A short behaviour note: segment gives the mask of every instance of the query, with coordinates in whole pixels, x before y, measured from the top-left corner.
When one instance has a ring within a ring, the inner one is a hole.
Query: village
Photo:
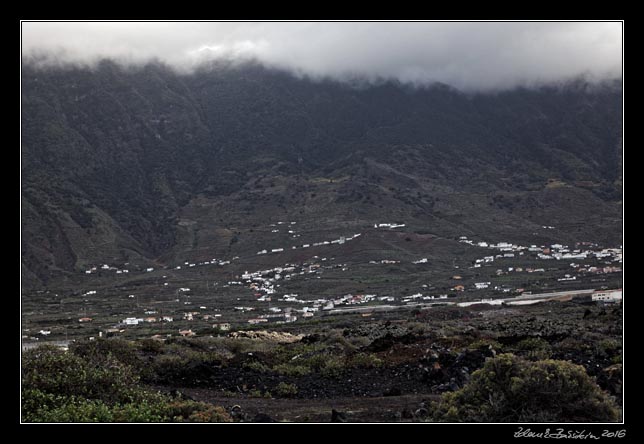
[[[153,278],[140,294],[127,290],[127,310],[118,310],[127,315],[109,323],[99,309],[93,316],[87,315],[89,301],[114,296],[114,290],[100,288],[80,291],[79,295],[85,303],[83,314],[76,319],[79,325],[92,327],[88,339],[119,335],[143,335],[155,338],[221,333],[240,328],[306,322],[326,316],[352,312],[367,316],[376,311],[449,305],[466,307],[478,304],[499,305],[525,305],[547,300],[568,300],[572,297],[590,296],[592,301],[610,303],[622,301],[621,289],[610,289],[602,284],[602,275],[620,276],[623,248],[603,248],[593,243],[581,242],[572,247],[562,244],[539,245],[533,244],[526,246],[504,241],[494,243],[461,236],[456,241],[467,246],[486,252],[471,260],[452,265],[452,272],[418,285],[417,290],[406,293],[392,285],[376,291],[347,291],[334,295],[315,290],[316,285],[351,280],[357,275],[388,275],[392,270],[375,270],[369,267],[403,267],[408,272],[421,277],[432,270],[432,258],[425,257],[409,260],[393,257],[378,257],[362,262],[336,259],[343,254],[340,248],[363,237],[364,231],[326,240],[319,240],[293,245],[273,245],[257,251],[254,256],[278,256],[292,250],[311,250],[313,254],[302,262],[287,262],[275,267],[240,272],[236,271],[252,259],[250,255],[194,261],[186,260],[179,264],[141,267],[126,263],[120,265],[98,264],[83,270],[87,277],[112,275],[119,280],[139,275]],[[58,341],[77,329],[56,327],[35,329],[30,325],[22,330],[24,342],[45,340],[52,335]],[[268,226],[271,234],[287,234],[292,239],[299,238],[296,221],[279,221]],[[406,228],[406,223],[374,223],[371,230],[365,226],[366,233],[383,231],[394,232]],[[548,276],[543,282],[541,277],[530,290],[516,284],[518,276],[542,276]],[[206,267],[215,267],[211,277],[195,278],[195,272]],[[229,279],[213,280],[223,275],[228,275]],[[228,267],[234,267],[232,272],[224,271]],[[163,299],[159,292],[170,296]]]

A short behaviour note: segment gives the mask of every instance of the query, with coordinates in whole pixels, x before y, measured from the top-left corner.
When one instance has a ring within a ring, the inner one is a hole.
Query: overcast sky
[[[313,76],[384,78],[396,78],[406,82],[429,83],[438,81],[465,90],[487,90],[560,81],[582,74],[597,79],[621,77],[622,55],[622,22],[553,22],[543,23],[521,22],[336,22],[240,23],[204,22],[180,23],[134,22],[120,23],[96,22],[22,22],[22,56],[49,54],[50,60],[89,63],[107,57],[129,62],[140,63],[155,58],[182,69],[190,69],[202,61],[222,57],[243,60],[254,58],[270,65]]]

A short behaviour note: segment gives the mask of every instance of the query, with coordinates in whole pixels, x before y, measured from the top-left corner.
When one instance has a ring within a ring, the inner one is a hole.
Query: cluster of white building
[[[103,264],[100,268],[100,270],[106,271],[115,271],[117,275],[118,274],[129,273],[129,269],[120,269],[119,267],[111,266],[107,264]],[[85,274],[91,274],[96,273],[99,271],[99,267],[97,266],[93,266],[86,270],[85,269]],[[129,265],[129,263],[128,263],[124,265]]]
[[[466,236],[460,236],[459,242],[483,248],[496,249],[502,254],[494,255],[475,260],[474,268],[478,268],[482,264],[492,262],[496,259],[507,258],[514,258],[515,254],[524,255],[525,252],[536,253],[537,258],[545,260],[572,260],[570,259],[583,260],[593,257],[600,259],[607,259],[608,261],[621,263],[622,259],[622,248],[611,248],[598,250],[592,249],[593,244],[586,243],[590,248],[572,248],[566,245],[560,244],[545,245],[537,246],[538,245],[523,246],[507,242],[500,242],[497,244],[489,243],[484,241],[476,242],[467,238]]]
[[[142,318],[130,317],[126,318],[121,321],[121,325],[125,325],[128,326],[137,325],[145,323],[168,322],[173,322],[174,318],[171,316],[162,316],[160,317],[150,317]],[[186,318],[184,315],[184,319]]]
[[[296,223],[295,221],[288,223],[280,221],[281,222],[277,222],[277,225],[275,224],[270,224],[270,227],[276,227],[278,225],[286,225],[286,230],[289,235],[291,235],[292,238],[296,238],[302,236],[293,229],[293,225],[297,224]],[[271,233],[279,233],[281,229],[277,228],[273,228],[272,230],[271,228]]]
[[[351,236],[341,236],[340,238],[329,241],[323,241],[312,243],[308,243],[297,246],[295,245],[291,246],[290,250],[293,250],[301,248],[306,248],[331,245],[336,244],[341,245],[358,237],[363,233],[358,233]],[[285,251],[285,247],[278,247],[280,248],[265,249],[258,251],[255,255],[262,255],[272,253],[280,253]],[[299,237],[299,235],[295,235],[292,237]]]
[[[512,258],[532,253],[539,259],[550,260],[564,260],[569,259],[582,260],[592,257],[604,260],[606,264],[622,261],[622,248],[599,249],[595,244],[582,243],[580,248],[572,248],[562,244],[522,246],[508,242],[490,243],[483,241],[476,242],[461,235],[459,242],[482,248],[499,251],[474,261],[473,267],[478,268],[485,264],[493,263],[496,259]],[[253,291],[259,302],[270,302],[279,291],[280,281],[288,281],[297,277],[314,275],[318,278],[323,269],[337,267],[344,271],[348,269],[346,264],[322,266],[327,259],[313,256],[314,261],[303,263],[299,265],[291,264],[253,272],[245,272],[235,280],[229,280],[225,286],[246,286]],[[298,317],[309,318],[321,310],[330,310],[336,307],[363,304],[373,301],[394,302],[397,298],[393,296],[378,296],[374,294],[348,294],[339,297],[321,298],[314,300],[301,300],[297,294],[285,294],[276,301],[297,304],[302,308],[268,306],[266,313],[247,320],[252,324],[274,321],[279,323],[296,321]],[[293,246],[291,249],[325,246],[334,244],[341,245],[360,236],[359,232],[351,236],[342,236],[337,239]],[[418,300],[447,299],[447,295],[427,295],[417,293],[400,298],[404,304],[411,304]],[[127,318],[122,321],[122,325],[137,325],[143,322],[173,321],[173,317],[166,316],[159,318]],[[202,262],[192,262],[186,261],[183,265],[189,268],[204,265],[226,265],[240,257],[235,257],[231,260],[213,259]],[[620,267],[584,267],[572,262],[570,266],[576,269],[593,273],[621,271]],[[534,268],[509,267],[497,270],[497,275],[513,272],[544,272],[544,268]],[[271,224],[272,232],[279,232],[282,224],[293,238],[297,236],[293,226],[296,222],[279,222]],[[405,223],[380,223],[373,226],[378,229],[391,229],[405,227]],[[399,264],[398,260],[383,259],[369,261],[370,264]],[[282,253],[286,248],[261,249],[257,254]],[[128,269],[121,269],[104,264],[100,270],[115,270],[118,274],[128,273]],[[490,288],[491,282],[477,282],[472,286],[477,290]],[[254,311],[257,307],[237,306],[234,310],[244,312]],[[183,319],[192,320],[200,312],[186,312]],[[429,263],[426,257],[411,262],[416,265]],[[616,299],[615,294],[607,293],[596,298]],[[575,276],[567,274],[558,281],[576,280]],[[508,292],[512,289],[496,286],[495,290]],[[97,271],[98,267],[93,267],[85,272],[89,274]],[[178,288],[178,292],[190,292],[190,288]],[[153,272],[154,268],[148,267],[144,272]],[[96,291],[88,291],[85,295],[96,294]],[[205,319],[210,319],[222,315],[216,314]],[[181,264],[174,269],[182,269]]]
[[[232,262],[229,260],[219,260],[213,257],[211,260],[200,262],[194,262],[186,261],[181,265],[179,265],[172,267],[176,270],[180,270],[184,267],[190,268],[199,266],[210,265],[217,265],[222,266],[230,264]],[[100,267],[95,266],[85,270],[85,274],[92,274],[96,273],[100,270],[107,271],[115,271],[116,274],[125,274],[130,273],[130,269],[121,268],[105,264]],[[141,272],[148,273],[155,271],[155,267],[148,267],[144,269]],[[236,256],[233,260],[238,259]],[[124,265],[129,265],[129,262]]]
[[[338,268],[348,270],[346,264],[336,264],[324,266],[320,263],[328,259],[314,256],[317,262],[306,262],[300,265],[286,264],[282,267],[275,267],[270,269],[251,272],[246,271],[240,278],[255,294],[260,302],[271,302],[279,287],[278,281],[288,281],[299,277],[319,274],[323,269]],[[319,309],[328,310],[339,305],[349,305],[366,303],[374,299],[377,295],[356,295],[348,294],[337,298],[310,300],[299,299],[298,294],[288,293],[276,299],[277,301],[301,304],[311,304],[298,309],[286,308],[287,312],[300,312],[303,318],[311,318]],[[270,314],[274,316],[282,312],[280,308],[273,307],[268,309]],[[265,322],[258,319],[263,319],[261,316],[253,319],[251,323]],[[283,320],[287,322],[294,322],[293,317]]]
[[[376,223],[375,225],[374,223],[374,228],[387,228],[392,229],[397,228],[401,228],[406,226],[406,224],[402,223],[403,224],[395,223],[379,223],[381,224]]]
[[[448,296],[445,294],[436,296],[432,295],[424,295],[421,293],[417,293],[409,296],[406,296],[401,299],[403,303],[408,304],[416,300],[426,300],[447,299]],[[388,302],[393,302],[395,298],[391,298]]]
[[[229,260],[221,260],[216,258],[212,258],[212,259],[208,261],[198,262],[194,262],[185,261],[183,266],[190,268],[199,266],[212,265],[224,266],[229,264],[232,262]],[[173,268],[176,270],[182,270],[182,265],[178,265]],[[236,257],[231,260],[239,259]]]

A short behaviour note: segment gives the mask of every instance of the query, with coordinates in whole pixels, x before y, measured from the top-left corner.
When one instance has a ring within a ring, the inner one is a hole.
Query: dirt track
[[[239,397],[240,398],[220,397],[218,392],[208,389],[182,388],[178,390],[197,401],[202,401],[224,406],[227,410],[238,404],[244,412],[252,417],[259,413],[265,414],[277,421],[296,422],[331,422],[331,416],[332,408],[344,413],[347,422],[409,422],[417,419],[404,417],[403,411],[413,412],[419,409],[423,401],[437,400],[437,395],[426,394],[379,397],[353,397],[329,399],[274,399]]]

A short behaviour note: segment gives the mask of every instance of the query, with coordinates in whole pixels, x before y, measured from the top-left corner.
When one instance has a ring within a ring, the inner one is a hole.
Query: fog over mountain
[[[191,71],[205,61],[225,59],[233,62],[256,60],[270,67],[286,69],[299,75],[315,78],[328,77],[336,79],[395,79],[416,84],[444,83],[465,91],[499,90],[564,81],[582,75],[591,81],[621,77],[622,53],[622,23],[616,22],[272,22],[23,22],[22,27],[23,60],[48,65],[64,63],[93,64],[103,58],[111,58],[126,63],[143,64],[152,60],[162,61],[181,71]]]

